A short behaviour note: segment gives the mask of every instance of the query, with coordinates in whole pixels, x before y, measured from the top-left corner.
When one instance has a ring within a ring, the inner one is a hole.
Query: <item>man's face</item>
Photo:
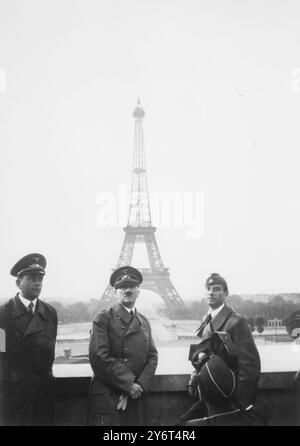
[[[21,291],[23,296],[29,300],[33,300],[39,296],[42,289],[42,284],[44,276],[40,274],[24,274],[22,277],[17,279],[16,283],[18,287]]]
[[[209,285],[207,289],[206,296],[207,302],[209,306],[212,310],[216,309],[224,303],[228,295],[228,291],[224,291],[223,286],[221,285]]]
[[[136,286],[128,286],[124,288],[118,288],[116,291],[117,298],[119,303],[128,308],[133,308],[135,304],[137,298],[139,294],[139,288]]]

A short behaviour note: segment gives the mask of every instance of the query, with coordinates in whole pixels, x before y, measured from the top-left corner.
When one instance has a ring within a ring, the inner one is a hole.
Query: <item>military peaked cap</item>
[[[34,253],[25,256],[16,263],[11,270],[10,274],[13,276],[18,277],[25,274],[38,274],[45,275],[45,268],[47,263],[45,257],[38,253]]]
[[[110,278],[110,285],[116,289],[120,288],[138,286],[143,282],[143,278],[141,273],[136,269],[130,266],[123,266],[125,267],[121,267],[114,271]]]

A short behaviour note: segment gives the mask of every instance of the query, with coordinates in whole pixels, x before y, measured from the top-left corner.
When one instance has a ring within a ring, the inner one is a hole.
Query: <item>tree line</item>
[[[292,299],[286,299],[281,295],[275,295],[267,301],[262,301],[245,299],[238,295],[230,295],[227,300],[227,304],[235,310],[238,313],[247,318],[250,326],[253,331],[255,328],[260,332],[262,332],[268,320],[273,319],[278,319],[282,320],[285,326],[290,324],[294,314],[300,311],[300,295],[299,298],[299,303],[295,303]],[[185,319],[200,319],[205,316],[208,310],[208,306],[205,297],[201,300],[197,301],[184,301],[187,309]],[[183,318],[181,312],[175,309],[173,311],[166,308],[160,308],[160,315],[175,319]]]
[[[99,305],[99,301],[96,299],[90,299],[89,301],[85,302],[80,301],[75,303],[63,304],[57,300],[49,301],[47,302],[51,305],[56,309],[58,317],[58,322],[61,324],[80,322],[88,322],[92,320],[95,313]]]
[[[298,304],[291,299],[285,299],[280,295],[276,295],[267,302],[255,301],[248,299],[244,299],[238,295],[232,295],[228,297],[227,302],[235,311],[248,319],[250,326],[252,325],[257,328],[265,326],[268,319],[281,319],[285,325],[293,313],[297,312],[300,308],[300,299]],[[92,320],[95,314],[99,309],[99,300],[95,299],[90,299],[89,301],[64,304],[56,300],[48,302],[57,309],[59,323],[64,323],[87,322]],[[157,312],[162,316],[172,319],[188,319],[199,320],[208,312],[208,304],[204,298],[196,302],[195,300],[185,301],[186,310],[184,314],[179,310],[166,308],[165,306],[157,308]]]

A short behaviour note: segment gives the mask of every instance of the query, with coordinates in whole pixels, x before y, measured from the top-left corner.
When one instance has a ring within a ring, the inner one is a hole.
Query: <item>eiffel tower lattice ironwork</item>
[[[145,113],[138,99],[138,103],[134,110],[133,115],[135,121],[134,136],[133,168],[130,201],[128,223],[124,229],[125,233],[123,244],[116,268],[131,264],[135,243],[144,243],[146,246],[150,268],[138,268],[138,265],[133,265],[140,270],[143,276],[143,281],[141,288],[150,290],[158,294],[165,302],[169,310],[181,310],[183,315],[186,310],[183,302],[170,279],[169,269],[164,266],[157,243],[155,236],[156,227],[152,226],[147,182],[145,156],[143,126],[143,120]],[[108,284],[100,300],[99,305],[100,309],[106,309],[112,306],[115,302],[114,289]]]

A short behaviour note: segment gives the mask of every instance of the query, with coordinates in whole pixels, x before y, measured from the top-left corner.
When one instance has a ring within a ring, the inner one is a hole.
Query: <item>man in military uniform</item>
[[[255,402],[260,374],[260,357],[252,336],[247,320],[232,309],[225,303],[229,293],[226,280],[217,273],[212,273],[206,281],[207,299],[209,307],[208,315],[204,319],[198,330],[198,335],[202,340],[210,336],[215,331],[220,331],[228,333],[237,350],[239,359],[239,375],[236,394],[238,400],[245,407]]]
[[[149,321],[135,309],[136,300],[139,294],[139,287],[143,279],[141,273],[133,267],[127,266],[116,269],[110,279],[110,284],[116,289],[117,304],[110,309],[99,313],[94,317],[89,349],[90,361],[94,374],[91,384],[89,396],[89,405],[88,424],[93,425],[121,426],[130,425],[144,425],[144,398],[156,369],[158,360],[158,354],[151,333]]]
[[[42,254],[34,253],[24,257],[11,269],[11,275],[17,277],[16,283],[19,289],[18,294],[0,307],[0,328],[5,332],[5,353],[0,354],[2,360],[0,382],[2,398],[2,425],[53,425],[53,381],[52,368],[54,360],[57,329],[57,313],[53,307],[39,299],[42,288],[43,279],[45,274],[46,260]]]

